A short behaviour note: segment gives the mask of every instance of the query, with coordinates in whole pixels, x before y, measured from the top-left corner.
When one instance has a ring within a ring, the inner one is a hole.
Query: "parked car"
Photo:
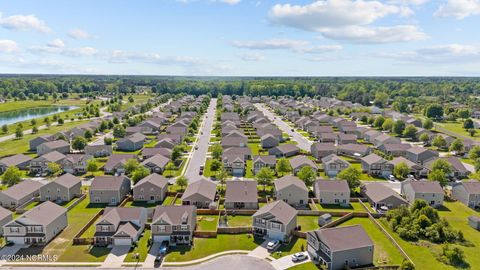
[[[197,144],[195,147],[195,150],[199,150],[197,149],[199,148]]]
[[[302,261],[306,259],[307,259],[307,255],[303,252],[300,252],[293,254],[291,258],[293,262],[297,262]]]
[[[272,241],[268,242],[267,246],[267,250],[273,251],[274,250],[280,245],[280,242],[277,240]]]

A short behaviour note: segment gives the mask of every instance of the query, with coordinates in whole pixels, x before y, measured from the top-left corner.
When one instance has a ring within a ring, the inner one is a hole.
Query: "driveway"
[[[150,248],[149,253],[148,253],[144,263],[143,264],[142,268],[154,268],[155,259],[157,255],[158,251],[160,247],[161,243],[155,242],[154,242]]]
[[[200,128],[200,132],[197,138],[196,142],[193,146],[192,152],[190,155],[190,160],[186,168],[185,175],[191,183],[192,182],[199,180],[201,176],[199,174],[200,166],[204,165],[206,160],[206,156],[208,151],[211,131],[212,131],[216,108],[217,100],[212,98],[206,113],[203,123]],[[194,148],[198,147],[198,149]]]
[[[13,261],[16,259],[11,257],[16,254],[20,249],[28,247],[28,245],[13,245],[11,246],[6,246],[1,249],[0,250],[0,264],[5,262],[8,261]]]
[[[264,115],[282,130],[283,132],[288,134],[292,139],[298,143],[297,146],[301,149],[305,151],[310,152],[313,142],[304,137],[303,135],[296,131],[292,131],[292,127],[291,127],[284,121],[278,116],[277,116],[272,112],[268,110],[264,104],[260,104],[258,103],[254,105],[260,110],[260,111],[264,113]]]
[[[114,246],[111,250],[109,254],[106,258],[101,267],[102,268],[112,268],[121,267],[122,264],[131,247],[132,246]]]
[[[272,261],[271,260],[271,265],[277,270],[282,270],[290,268],[295,266],[298,265],[309,262],[311,261],[309,256],[306,251],[305,254],[307,254],[308,258],[300,262],[293,262],[291,259],[291,255],[289,255],[282,257],[279,259]]]
[[[248,252],[248,256],[254,257],[258,258],[263,259],[267,258],[270,254],[270,253],[267,249],[268,242],[271,240],[266,240],[260,245],[249,253]]]

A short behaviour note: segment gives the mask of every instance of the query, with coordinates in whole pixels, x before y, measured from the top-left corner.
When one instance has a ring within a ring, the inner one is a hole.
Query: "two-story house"
[[[334,154],[331,154],[321,159],[323,168],[326,175],[330,177],[334,177],[335,176],[340,172],[350,166],[350,163],[345,160]]]
[[[284,242],[289,242],[292,236],[292,233],[297,225],[297,211],[287,203],[281,200],[277,200],[262,207],[252,216],[253,223],[252,225],[255,236],[263,237]]]
[[[133,190],[133,200],[136,201],[159,202],[163,201],[166,197],[166,194],[168,190],[168,180],[163,176],[156,173],[152,173],[139,181],[134,185]]]
[[[314,193],[320,204],[330,204],[349,205],[350,201],[350,189],[346,180],[318,180],[313,184]]]
[[[298,177],[291,175],[286,175],[274,181],[275,194],[276,200],[282,200],[292,206],[296,208],[301,208],[305,207],[308,203],[308,195],[309,191],[304,181],[300,180]]]
[[[104,203],[112,205],[116,205],[120,203],[126,196],[130,192],[131,188],[131,181],[128,177],[124,176],[112,176],[107,175],[103,176],[96,176],[92,182],[89,190],[90,194],[89,198],[91,203]]]
[[[81,194],[81,179],[71,174],[67,173],[62,175],[40,187],[39,194],[40,192],[40,201],[62,201],[67,202],[71,200],[76,196]]]
[[[104,209],[103,216],[95,223],[94,246],[106,246],[111,244],[116,245],[125,245],[130,246],[138,240],[145,227],[147,219],[147,209],[142,207],[108,207]]]
[[[152,240],[156,243],[161,243],[166,241],[173,246],[180,244],[181,245],[191,245],[193,242],[193,235],[196,225],[196,207],[192,205],[176,205],[174,206],[156,206],[152,219],[151,228]]]

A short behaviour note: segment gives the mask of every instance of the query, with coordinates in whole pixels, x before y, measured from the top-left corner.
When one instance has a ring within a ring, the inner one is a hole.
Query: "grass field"
[[[201,215],[197,216],[197,230],[202,231],[216,231],[218,223],[218,216],[216,215]]]
[[[148,246],[148,240],[150,239],[151,235],[151,231],[146,229],[145,229],[136,246],[130,250],[125,259],[124,262],[142,262],[146,259],[150,246]],[[135,258],[135,254],[139,253],[139,255],[138,259]]]
[[[304,232],[315,230],[320,228],[320,226],[318,224],[318,216],[299,216],[301,215],[297,216],[297,225],[301,226],[301,231]],[[334,217],[332,217],[332,220],[336,218]]]
[[[352,212],[350,211],[357,212],[365,212],[365,210],[361,205],[359,202],[352,202],[349,207],[345,207],[338,205],[321,204],[317,203],[316,206],[317,207],[319,211],[323,211],[340,212]]]
[[[289,244],[285,245],[281,245],[276,251],[272,253],[272,257],[277,259],[282,257],[285,256],[299,252],[302,252],[307,250],[307,244],[306,239],[301,238],[293,237]]]
[[[234,216],[228,215],[228,226],[231,227],[241,227],[252,226],[252,217],[250,216],[242,216],[238,215]]]

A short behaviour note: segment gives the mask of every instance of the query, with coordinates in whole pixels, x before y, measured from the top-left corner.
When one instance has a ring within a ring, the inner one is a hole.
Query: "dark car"
[[[154,267],[156,268],[160,266],[162,261],[164,257],[168,251],[169,243],[168,241],[163,241],[161,244],[154,262]]]

